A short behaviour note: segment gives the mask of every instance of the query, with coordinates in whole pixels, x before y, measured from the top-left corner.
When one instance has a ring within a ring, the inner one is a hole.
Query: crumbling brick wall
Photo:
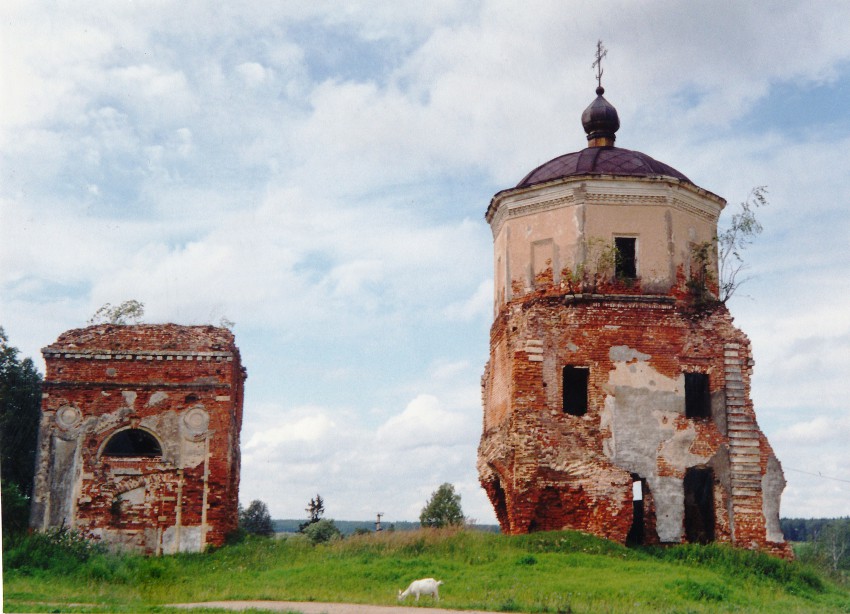
[[[504,305],[491,328],[491,357],[482,380],[484,423],[478,462],[480,479],[493,504],[503,531],[510,534],[565,528],[580,530],[625,543],[630,533],[644,543],[673,543],[709,539],[791,556],[779,528],[779,497],[784,484],[781,469],[767,440],[758,428],[749,395],[752,361],[748,340],[722,305],[695,316],[680,296],[563,294],[550,287],[549,291],[521,296]],[[587,412],[582,416],[564,412],[562,369],[566,364],[588,369]],[[685,372],[706,374],[710,383],[710,415],[700,418],[685,417]],[[696,470],[710,477],[710,491],[698,495],[709,503],[695,504],[685,474]],[[633,485],[637,480],[646,488],[641,505],[643,526],[634,527]],[[710,517],[710,528],[698,527],[700,514]]]
[[[239,442],[245,374],[231,331],[217,327],[165,325],[100,325],[64,332],[55,343],[43,349],[46,369],[31,521],[35,529],[66,526],[115,546],[150,553],[201,551],[208,545],[223,545],[227,533],[237,528],[240,457]]]

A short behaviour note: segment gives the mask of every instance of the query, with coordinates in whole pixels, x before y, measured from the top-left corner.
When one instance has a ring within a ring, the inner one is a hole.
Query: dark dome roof
[[[517,184],[517,188],[527,187],[536,184],[566,177],[585,175],[613,175],[643,177],[667,176],[693,184],[687,177],[675,169],[640,152],[614,147],[589,147],[580,151],[566,154],[553,159],[533,170]]]

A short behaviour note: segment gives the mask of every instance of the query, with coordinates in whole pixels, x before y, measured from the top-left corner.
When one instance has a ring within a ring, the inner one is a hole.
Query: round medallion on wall
[[[55,415],[56,424],[63,429],[71,429],[79,425],[82,419],[82,415],[80,410],[74,406],[66,405],[58,409]]]
[[[209,425],[209,413],[201,406],[195,406],[185,411],[182,419],[186,435],[192,439],[198,438],[206,433]]]

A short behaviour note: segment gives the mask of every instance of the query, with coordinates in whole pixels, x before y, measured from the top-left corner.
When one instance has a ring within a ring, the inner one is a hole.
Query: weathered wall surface
[[[44,390],[31,524],[36,530],[65,525],[111,544],[151,553],[201,550],[208,544],[222,545],[226,534],[236,528],[240,461],[239,434],[241,427],[244,372],[232,334],[227,329],[170,325],[99,326],[69,331],[43,350],[47,367]],[[128,434],[143,447],[126,449],[115,444]]]
[[[484,429],[479,450],[479,474],[505,533],[517,533],[545,529],[574,528],[623,542],[634,528],[633,481],[644,484],[640,538],[644,543],[688,541],[689,517],[709,512],[695,504],[684,483],[691,469],[710,470],[712,492],[703,494],[711,504],[712,539],[789,556],[791,552],[778,529],[780,493],[784,485],[779,465],[765,437],[759,432],[748,393],[752,363],[747,337],[737,329],[723,307],[694,318],[674,296],[568,295],[543,292],[512,301],[498,316],[491,329],[491,359],[483,377]],[[588,368],[587,413],[578,417],[563,411],[563,365]],[[710,417],[688,418],[685,414],[685,373],[708,374],[710,385]]]

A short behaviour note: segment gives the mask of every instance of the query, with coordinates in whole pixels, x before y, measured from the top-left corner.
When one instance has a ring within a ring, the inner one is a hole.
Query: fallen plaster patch
[[[157,391],[151,395],[148,401],[147,406],[152,407],[157,405],[162,402],[168,398],[168,393],[161,391]]]
[[[681,478],[658,475],[659,461],[682,471],[689,466],[706,462],[708,458],[692,454],[690,449],[698,434],[693,425],[677,431],[677,420],[682,416],[684,409],[683,377],[671,378],[656,371],[648,362],[650,356],[625,346],[614,346],[608,352],[614,363],[605,388],[607,393],[600,418],[602,428],[611,434],[603,440],[603,453],[616,465],[647,480],[656,505],[656,529],[660,540],[664,542],[679,542],[682,537],[684,495]]]
[[[609,357],[613,363],[622,362],[627,363],[633,361],[645,361],[652,357],[651,356],[640,352],[627,346],[612,346],[609,351]]]
[[[130,408],[134,408],[137,396],[137,393],[134,391],[122,391],[122,395],[124,399],[126,406]]]

